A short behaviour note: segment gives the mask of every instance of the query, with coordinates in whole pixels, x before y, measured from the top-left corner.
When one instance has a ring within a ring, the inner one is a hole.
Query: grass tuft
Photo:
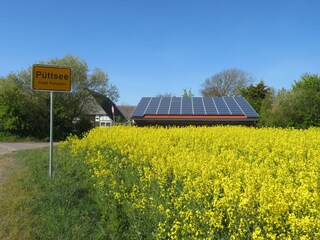
[[[44,141],[48,141],[48,139],[39,139],[32,137],[20,137],[16,135],[13,135],[8,133],[0,132],[0,142],[35,142]]]
[[[49,156],[48,149],[40,149],[38,150],[30,150],[17,152],[12,154],[15,159],[23,163],[21,167],[3,185],[0,192],[0,213],[1,217],[0,228],[0,239],[107,239],[99,224],[101,217],[94,196],[95,195],[89,172],[82,163],[72,160],[68,154],[55,148],[53,162],[53,178],[49,179],[48,168]]]

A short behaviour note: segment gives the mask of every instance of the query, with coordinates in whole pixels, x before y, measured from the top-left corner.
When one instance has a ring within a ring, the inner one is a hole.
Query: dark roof
[[[247,122],[254,123],[258,120],[259,116],[256,112],[246,100],[245,98],[241,97],[162,97],[143,97],[132,114],[132,118],[139,126],[147,123],[154,124],[165,123],[165,125],[170,124],[196,124],[201,123],[205,124],[230,123],[242,123]]]
[[[112,118],[113,116],[112,109],[112,105],[114,109],[114,114],[116,118],[118,121],[122,121],[126,120],[126,118],[113,101],[107,97],[99,93],[92,91],[90,91],[90,92],[94,98],[101,107],[106,113],[108,116]]]

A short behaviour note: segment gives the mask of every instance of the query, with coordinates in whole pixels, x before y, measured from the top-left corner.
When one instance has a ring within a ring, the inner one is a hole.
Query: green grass
[[[38,141],[45,141],[48,139],[40,140],[42,139],[37,139],[30,137],[22,138],[18,136],[9,134],[2,132],[0,132],[0,142],[21,142]]]
[[[48,166],[49,158],[48,149],[43,149],[39,150],[35,150],[21,151],[11,155],[22,163],[18,170],[0,189],[0,214],[1,218],[0,227],[0,239],[108,239],[107,235],[102,229],[99,224],[101,218],[97,203],[95,201],[95,194],[89,173],[84,164],[71,159],[68,153],[55,149],[53,163],[53,178],[50,179],[48,175]]]
[[[0,189],[0,239],[31,239],[29,234],[30,224],[29,213],[28,209],[25,204],[30,196],[26,190],[22,185],[20,181],[20,176],[25,176],[25,168],[21,166],[21,161],[17,160],[18,164],[14,167],[19,169],[13,174],[6,174],[10,176],[2,179],[1,178]],[[13,154],[9,154],[1,157],[3,161],[7,161],[12,158]]]
[[[6,133],[0,132],[0,142],[14,142],[19,141],[19,137],[18,137],[14,135],[4,134]]]

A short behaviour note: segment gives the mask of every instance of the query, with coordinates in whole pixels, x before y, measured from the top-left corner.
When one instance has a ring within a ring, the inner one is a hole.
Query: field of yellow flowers
[[[142,128],[122,126],[107,128],[97,128],[90,131],[83,139],[71,138],[65,143],[76,161],[85,161],[95,183],[96,195],[101,211],[101,217],[108,229],[118,232],[118,236],[129,239],[320,239],[320,129],[315,128],[306,130],[236,127],[231,126],[168,128]]]

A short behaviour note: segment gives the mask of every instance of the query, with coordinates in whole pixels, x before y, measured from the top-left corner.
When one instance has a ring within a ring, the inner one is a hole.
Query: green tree
[[[247,100],[256,111],[256,112],[260,114],[260,110],[263,102],[267,100],[266,98],[270,98],[272,94],[272,88],[266,86],[264,82],[262,80],[257,84],[255,85],[251,84],[246,88],[242,88],[240,91],[242,96],[247,99]]]
[[[311,91],[314,93],[319,93],[320,91],[320,78],[319,74],[314,74],[306,73],[302,75],[300,79],[293,84],[292,89],[295,91],[299,91],[304,90]]]
[[[282,90],[277,93],[273,101],[269,110],[264,109],[264,115],[265,125],[270,126],[283,127],[306,128],[313,126],[320,126],[320,76],[317,74],[309,74],[307,73],[302,75],[300,79],[293,84],[291,90]]]
[[[42,106],[49,105],[48,99],[45,101],[36,94],[31,91],[30,86],[26,86],[22,80],[25,76],[26,72],[22,71],[18,74],[9,74],[6,78],[2,78],[0,85],[0,130],[12,134],[22,136],[33,136],[44,137],[42,129],[48,127],[49,125],[46,120],[48,119],[49,115],[48,111],[43,111]]]
[[[260,111],[259,112],[260,118],[258,122],[258,126],[274,126],[274,123],[272,123],[272,108],[275,97],[273,90],[272,93],[265,98],[261,101]]]
[[[27,70],[23,70],[16,74],[13,73],[1,79],[0,86],[0,130],[22,136],[33,136],[43,138],[49,136],[49,107],[50,101],[48,92],[34,91],[31,88],[31,67]],[[72,91],[68,93],[54,93],[54,133],[56,139],[61,139],[67,136],[71,132],[75,130],[74,119],[81,119],[84,114],[84,106],[91,101],[90,91],[95,91],[107,96],[114,101],[117,101],[119,94],[117,88],[113,85],[109,83],[108,75],[98,68],[95,68],[90,74],[88,66],[85,61],[76,56],[68,55],[60,59],[56,58],[46,62],[41,62],[41,64],[46,64],[64,66],[69,66],[72,70]]]
[[[294,127],[303,128],[307,128],[311,126],[320,126],[320,76],[317,74],[312,74],[306,73],[301,76],[301,78],[293,84],[292,89],[292,93],[293,97],[292,101],[291,118],[292,122],[294,122]]]
[[[267,126],[286,127],[288,126],[289,118],[289,108],[284,108],[284,106],[288,106],[291,103],[292,95],[289,91],[283,88],[284,89],[279,90],[272,98],[272,100],[268,101],[263,101],[261,107],[260,111],[260,115],[261,119],[260,118],[259,125],[262,126]]]

